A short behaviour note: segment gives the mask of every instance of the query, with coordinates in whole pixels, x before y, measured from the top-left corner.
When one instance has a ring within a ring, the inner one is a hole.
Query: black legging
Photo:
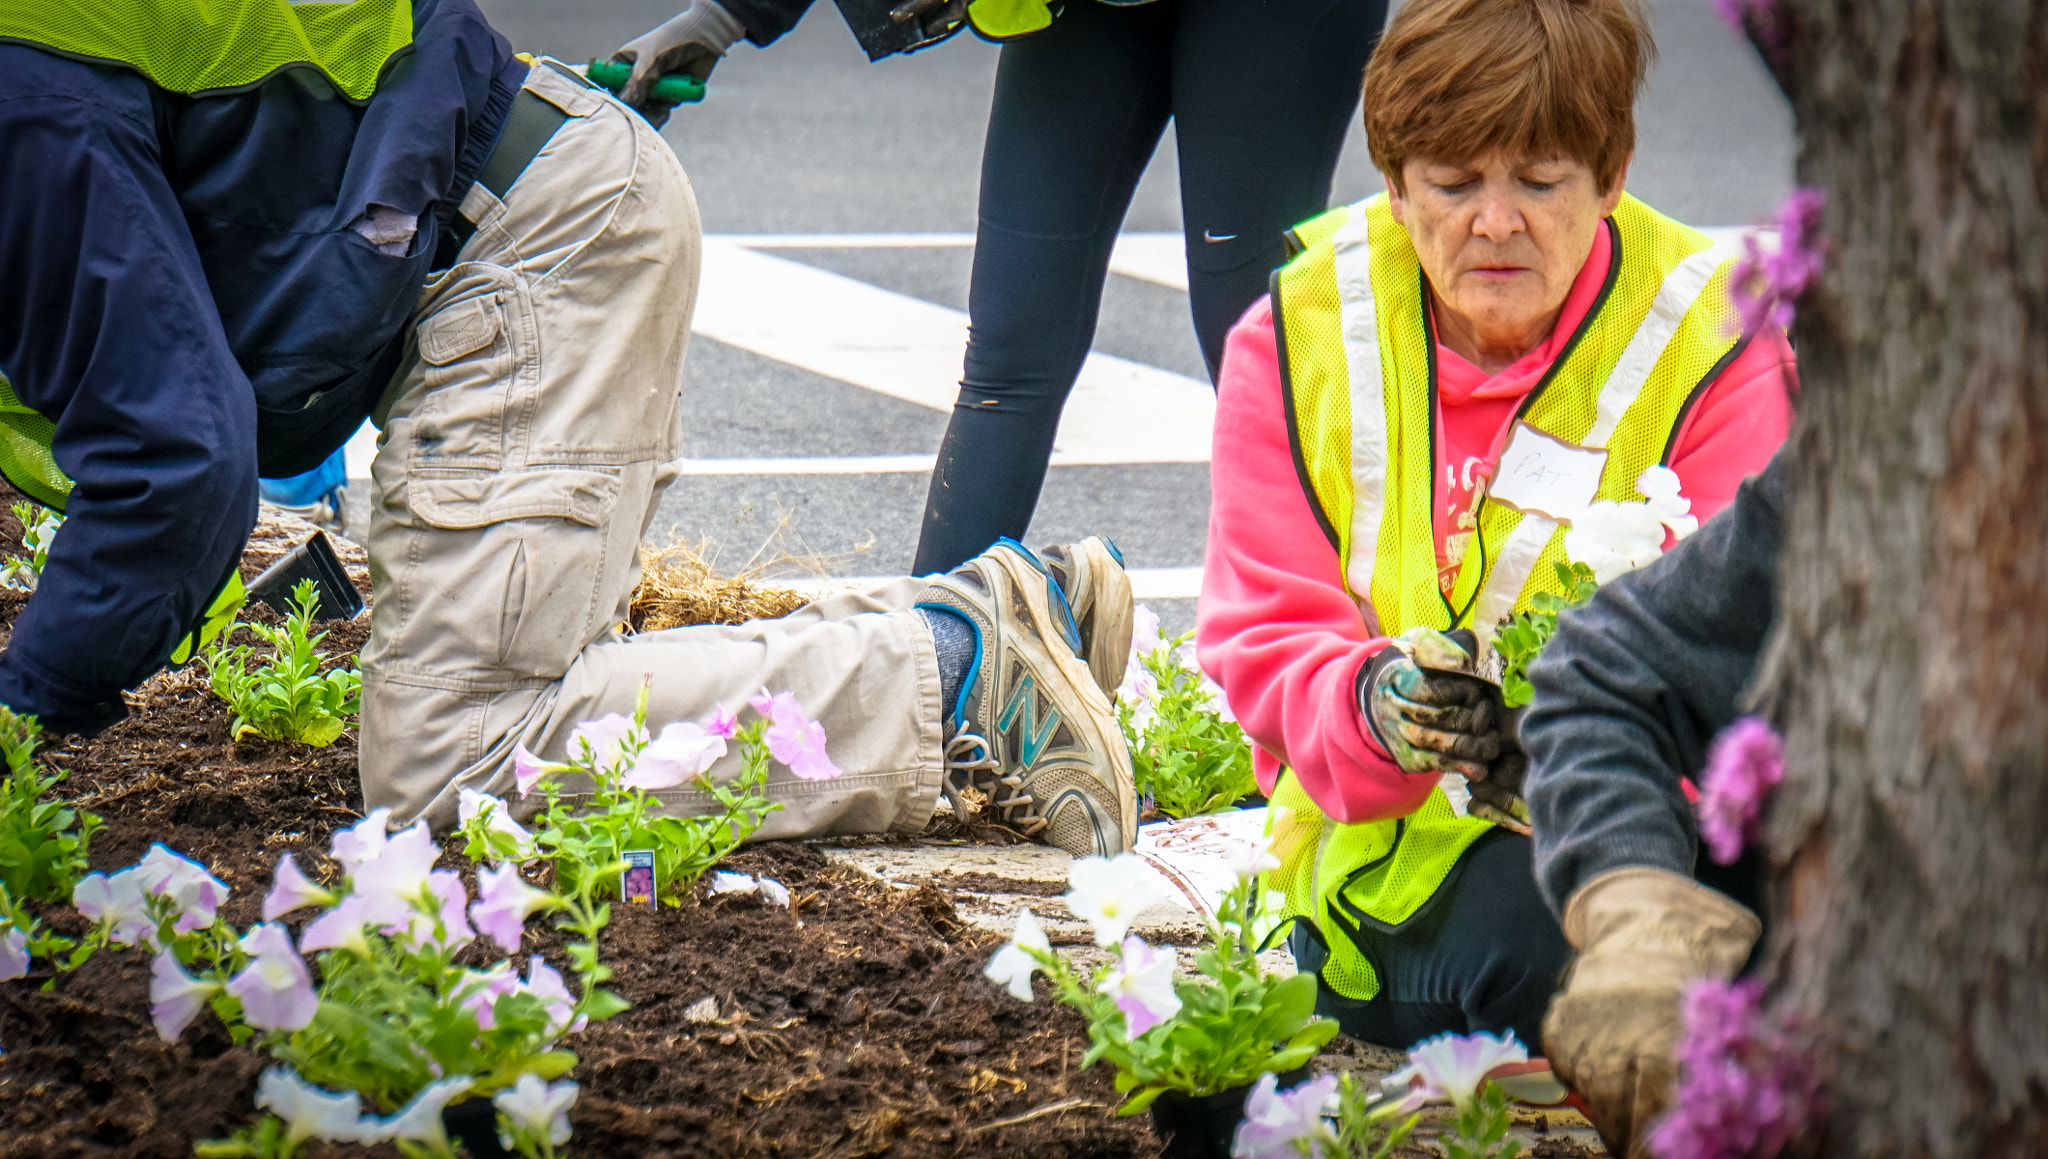
[[[1042,485],[1061,409],[1091,345],[1110,252],[1136,185],[1170,118],[1175,119],[1192,319],[1213,378],[1229,327],[1266,288],[1270,271],[1284,259],[1282,231],[1326,208],[1334,169],[1359,96],[1364,68],[1384,23],[1387,0],[1160,0],[1132,7],[1072,0],[1047,31],[1003,46],[984,154],[963,387],[933,475],[914,572],[948,571],[1002,536],[1023,539]]]

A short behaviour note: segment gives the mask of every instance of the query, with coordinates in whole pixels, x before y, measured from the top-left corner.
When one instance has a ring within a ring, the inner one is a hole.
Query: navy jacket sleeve
[[[1608,870],[1642,865],[1692,875],[1699,846],[1695,816],[1681,788],[1681,777],[1698,777],[1714,735],[1735,719],[1773,621],[1782,520],[1781,451],[1763,473],[1745,482],[1731,505],[1656,563],[1604,586],[1587,605],[1567,613],[1530,672],[1536,695],[1520,730],[1531,761],[1525,787],[1535,834],[1535,872],[1548,903],[1559,912],[1579,885]]]
[[[22,400],[56,421],[55,459],[77,484],[36,594],[19,616],[0,662],[0,701],[58,731],[92,731],[125,715],[119,694],[157,670],[233,567],[256,516],[255,407],[251,386],[229,349],[187,224],[163,172],[150,88],[133,72],[87,65],[19,46],[0,45],[0,267],[0,366]]]
[[[748,40],[755,45],[764,47],[795,26],[814,0],[718,0],[746,28]]]

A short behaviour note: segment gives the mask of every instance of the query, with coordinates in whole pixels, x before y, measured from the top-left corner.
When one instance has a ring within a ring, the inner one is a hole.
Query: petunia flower
[[[1151,906],[1168,899],[1160,889],[1154,872],[1136,854],[1124,853],[1110,859],[1091,856],[1074,860],[1069,869],[1070,890],[1063,898],[1072,912],[1090,923],[1098,946],[1106,949],[1120,942],[1137,916]]]
[[[1263,836],[1255,840],[1233,842],[1228,853],[1228,864],[1235,878],[1241,883],[1249,884],[1262,873],[1279,867],[1281,862],[1271,851],[1271,839]]]
[[[171,950],[165,949],[157,954],[152,963],[150,992],[152,1020],[160,1036],[166,1041],[175,1041],[221,987],[216,983],[195,978],[183,969]]]
[[[640,751],[632,768],[621,781],[624,786],[650,792],[668,789],[685,783],[703,774],[727,751],[726,739],[708,731],[700,723],[684,721],[666,725],[657,738]]]
[[[15,980],[26,975],[32,962],[28,952],[26,934],[19,929],[11,927],[0,933],[0,982]]]
[[[556,898],[547,891],[531,887],[521,879],[517,866],[507,865],[496,869],[486,867],[479,871],[478,899],[469,911],[477,929],[507,953],[517,953],[523,933],[524,922],[531,914],[554,904]]]
[[[1332,1135],[1322,1116],[1322,1109],[1338,1086],[1338,1076],[1328,1073],[1302,1083],[1283,1093],[1278,1090],[1278,1077],[1269,1071],[1261,1075],[1246,1099],[1244,1117],[1236,1131],[1231,1152],[1232,1159],[1301,1159],[1303,1151],[1299,1140],[1307,1143],[1307,1155],[1314,1159],[1323,1159],[1331,1154]]]
[[[134,866],[111,875],[96,872],[81,878],[74,888],[72,898],[74,906],[84,915],[106,930],[109,943],[116,946],[155,943],[156,928]]]
[[[1153,652],[1166,643],[1161,630],[1161,620],[1155,611],[1145,604],[1140,603],[1133,606],[1133,631],[1131,656],[1133,660]]]
[[[333,1092],[312,1085],[288,1068],[274,1067],[265,1071],[259,1079],[255,1102],[258,1109],[269,1110],[285,1123],[286,1137],[280,1153],[289,1154],[304,1140],[313,1139],[331,1142],[354,1142],[362,1139],[360,1095],[355,1091]]]
[[[529,862],[538,855],[538,846],[534,835],[513,818],[508,804],[501,799],[464,786],[458,792],[458,824],[467,827],[475,816],[482,815],[486,817],[485,827],[490,832],[502,835],[512,841],[514,861]]]
[[[285,914],[310,905],[330,907],[338,900],[334,894],[316,884],[298,868],[291,854],[287,852],[281,856],[274,874],[273,885],[263,902],[262,915],[265,922],[274,921]]]
[[[566,770],[568,766],[558,765],[543,761],[525,747],[523,743],[515,743],[514,760],[515,784],[521,798],[527,797],[542,778],[552,773]]]
[[[1665,527],[1647,503],[1620,503],[1610,500],[1595,500],[1574,517],[1563,542],[1567,557],[1594,570],[1596,582],[1605,585],[1620,576],[1655,561],[1662,555]]]
[[[218,906],[229,896],[229,887],[199,863],[176,853],[157,842],[134,868],[143,893],[164,897],[170,900],[179,916],[173,928],[180,935],[214,924]]]
[[[388,841],[389,808],[378,808],[354,825],[336,832],[331,840],[330,853],[348,874],[354,874],[361,865],[379,856]]]
[[[738,717],[736,713],[728,712],[722,704],[715,706],[713,712],[701,722],[707,733],[729,740],[736,737],[738,729]]]
[[[445,1130],[443,1112],[448,1103],[471,1089],[473,1081],[468,1075],[456,1075],[436,1082],[419,1091],[409,1103],[387,1118],[365,1122],[362,1142],[369,1143],[404,1141],[425,1144],[431,1153],[446,1154],[450,1152],[450,1143]]]
[[[525,990],[541,1001],[548,1014],[550,1034],[579,1033],[587,1023],[587,1017],[576,1016],[574,1022],[570,1022],[577,1001],[557,971],[536,954],[529,961]]]
[[[255,927],[239,941],[242,949],[253,957],[247,966],[227,982],[225,989],[242,1003],[244,1021],[257,1029],[294,1031],[309,1025],[320,1003],[303,958],[293,946],[288,931],[280,924],[262,923]]]
[[[301,936],[301,947],[305,952],[344,949],[368,958],[370,949],[362,929],[374,921],[381,925],[383,918],[372,913],[372,907],[367,899],[356,893],[341,899],[335,906],[306,926]]]
[[[422,819],[410,827],[388,837],[374,855],[358,864],[351,877],[355,892],[370,896],[394,896],[410,900],[418,896],[421,886],[441,852],[426,822]]]
[[[410,913],[401,921],[384,926],[381,931],[396,938],[415,952],[430,950],[449,953],[474,941],[474,931],[464,913],[469,897],[458,873],[451,870],[434,870],[426,875],[423,892],[413,896]]]
[[[1033,1001],[1032,974],[1043,967],[1026,949],[1035,949],[1044,953],[1050,953],[1050,943],[1032,911],[1027,908],[1020,908],[1011,941],[996,952],[984,970],[984,976],[1007,988],[1014,998],[1027,1002]]]
[[[549,1084],[530,1072],[521,1074],[512,1088],[499,1092],[492,1101],[496,1109],[517,1128],[535,1138],[544,1139],[549,1146],[558,1147],[567,1143],[573,1133],[567,1114],[577,1099],[578,1085],[571,1080]],[[500,1143],[509,1151],[515,1142],[509,1133],[500,1132]]]
[[[1737,860],[1744,846],[1759,835],[1763,805],[1772,790],[1782,781],[1784,769],[1783,739],[1762,719],[1751,716],[1738,719],[1715,737],[1701,781],[1701,795],[1698,804],[1698,823],[1713,861],[1726,866]]]
[[[764,688],[761,693],[751,698],[749,704],[773,722],[764,735],[771,755],[786,766],[799,778],[809,780],[832,779],[842,772],[826,753],[826,734],[821,724],[806,717],[793,692],[786,691],[770,696]]]
[[[1170,950],[1157,950],[1133,934],[1124,940],[1118,963],[1098,986],[1098,992],[1111,996],[1125,1017],[1128,1038],[1135,1039],[1178,1012],[1183,1004],[1174,989],[1175,954]]]
[[[1661,465],[1653,465],[1643,471],[1636,483],[1636,489],[1646,496],[1647,506],[1676,540],[1684,540],[1699,528],[1698,518],[1690,514],[1691,502],[1681,494],[1682,481],[1675,471]]]
[[[1430,1097],[1448,1097],[1461,1111],[1477,1096],[1489,1072],[1502,1064],[1528,1061],[1527,1050],[1516,1040],[1512,1030],[1500,1038],[1483,1033],[1466,1036],[1447,1033],[1426,1040],[1410,1050],[1406,1067],[1389,1076],[1387,1083],[1392,1086],[1404,1081],[1413,1085],[1418,1079]]]
[[[487,971],[467,970],[463,981],[455,989],[457,1004],[475,1017],[481,1030],[490,1031],[495,1025],[495,1006],[499,998],[521,992],[522,984],[516,973],[508,963],[500,962]]]
[[[618,713],[610,713],[599,719],[582,722],[571,732],[568,751],[594,771],[607,772],[616,769],[628,744],[639,738],[638,730],[631,719]]]

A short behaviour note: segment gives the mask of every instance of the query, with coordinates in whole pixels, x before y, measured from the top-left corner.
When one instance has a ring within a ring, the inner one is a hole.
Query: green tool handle
[[[701,102],[705,94],[705,80],[681,74],[670,74],[663,77],[653,86],[651,94],[654,99],[673,104]],[[586,74],[589,80],[615,93],[622,90],[630,78],[633,66],[625,63],[592,59],[589,63]]]

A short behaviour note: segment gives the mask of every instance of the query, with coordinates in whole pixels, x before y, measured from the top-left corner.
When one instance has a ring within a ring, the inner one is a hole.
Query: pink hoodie
[[[1254,745],[1259,784],[1270,793],[1284,763],[1326,814],[1347,824],[1398,817],[1420,808],[1438,775],[1402,773],[1373,738],[1354,697],[1357,672],[1387,641],[1372,634],[1342,584],[1339,559],[1311,511],[1293,464],[1285,422],[1270,300],[1262,297],[1230,332],[1221,369],[1212,463],[1212,508],[1197,637],[1200,664],[1224,689],[1231,708]],[[1793,355],[1781,332],[1773,329],[1753,340],[1706,390],[1684,419],[1669,463],[1703,523],[1730,502],[1741,479],[1761,470],[1787,433],[1791,416],[1787,385],[1797,383]],[[1565,302],[1553,336],[1512,366],[1491,377],[1439,344],[1438,468],[1446,504],[1435,513],[1440,564],[1447,525],[1497,457],[1517,404],[1533,389],[1592,303],[1612,256],[1604,229]]]

